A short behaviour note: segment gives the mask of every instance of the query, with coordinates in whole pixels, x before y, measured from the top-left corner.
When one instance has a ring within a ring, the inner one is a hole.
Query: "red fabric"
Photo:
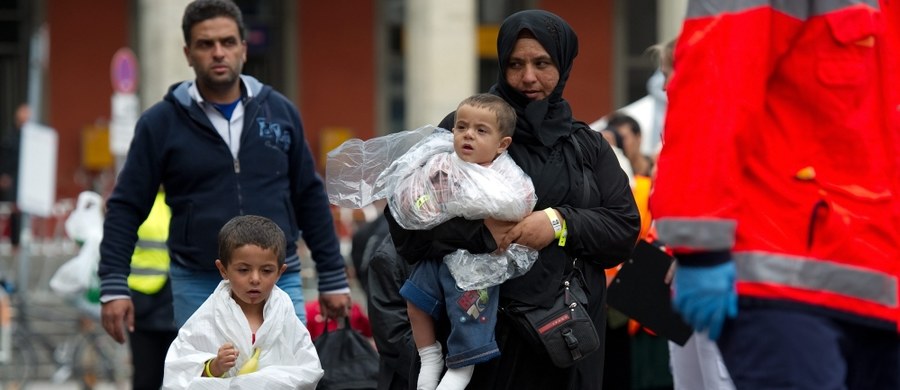
[[[900,127],[898,69],[898,0],[881,0],[881,10],[862,4],[800,17],[765,6],[686,19],[675,49],[674,73],[668,86],[669,102],[663,142],[650,208],[656,221],[683,219],[701,221],[710,219],[737,222],[733,252],[750,252],[799,257],[858,267],[900,279]],[[900,309],[781,287],[739,282],[739,294],[802,301],[895,322],[900,321]],[[677,252],[699,248],[688,248],[659,237]],[[809,11],[835,2],[810,0]],[[798,171],[811,168],[814,177],[797,178]]]
[[[307,328],[313,340],[323,333],[325,328],[325,319],[321,314],[319,300],[305,303],[307,315]],[[350,315],[350,322],[351,328],[359,332],[366,337],[372,337],[372,333],[370,323],[368,318],[363,312],[359,304],[353,302]],[[329,320],[328,326],[329,330],[335,330],[338,326],[339,321]]]

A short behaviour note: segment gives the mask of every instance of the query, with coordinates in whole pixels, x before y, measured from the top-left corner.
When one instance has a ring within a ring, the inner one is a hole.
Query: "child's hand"
[[[492,235],[497,245],[497,251],[494,253],[500,253],[506,250],[511,242],[505,238],[507,234],[516,224],[516,222],[501,221],[491,218],[484,219],[484,224],[488,229]]]
[[[240,352],[230,343],[224,343],[218,350],[217,356],[210,364],[210,373],[217,378],[235,366],[236,360]]]

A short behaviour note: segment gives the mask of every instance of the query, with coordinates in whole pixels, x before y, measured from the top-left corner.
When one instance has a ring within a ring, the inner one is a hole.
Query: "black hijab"
[[[500,27],[497,43],[500,69],[498,83],[491,88],[491,92],[500,96],[513,106],[517,114],[516,141],[532,144],[537,143],[547,146],[555,144],[558,139],[569,135],[573,130],[571,109],[567,101],[562,98],[562,93],[578,51],[577,36],[567,22],[555,14],[541,10],[525,10],[513,14],[506,18]],[[559,81],[552,93],[545,99],[532,101],[507,83],[505,71],[509,64],[509,59],[520,34],[524,30],[530,31],[551,57],[559,71]]]

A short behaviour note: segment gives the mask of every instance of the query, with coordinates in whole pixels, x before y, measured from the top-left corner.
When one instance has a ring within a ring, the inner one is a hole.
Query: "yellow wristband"
[[[562,229],[558,238],[558,244],[560,247],[564,247],[566,243],[567,237],[567,231],[566,222],[564,219],[562,222]]]
[[[558,239],[560,238],[563,230],[563,226],[559,219],[555,210],[551,208],[547,208],[543,210],[548,217],[550,221],[552,227],[554,231],[555,238]]]
[[[206,361],[204,370],[207,377],[216,377],[211,373],[210,369],[210,365],[213,359],[210,359]],[[227,371],[222,374],[219,378],[224,378],[227,373]]]

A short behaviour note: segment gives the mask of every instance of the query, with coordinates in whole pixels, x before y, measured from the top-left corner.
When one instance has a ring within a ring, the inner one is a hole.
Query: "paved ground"
[[[28,390],[80,390],[78,384],[73,382],[69,383],[56,384],[48,381],[43,381],[39,382],[31,383],[28,386]],[[117,387],[111,384],[103,383],[94,387],[94,390],[126,390],[131,388],[130,385],[124,387]]]

